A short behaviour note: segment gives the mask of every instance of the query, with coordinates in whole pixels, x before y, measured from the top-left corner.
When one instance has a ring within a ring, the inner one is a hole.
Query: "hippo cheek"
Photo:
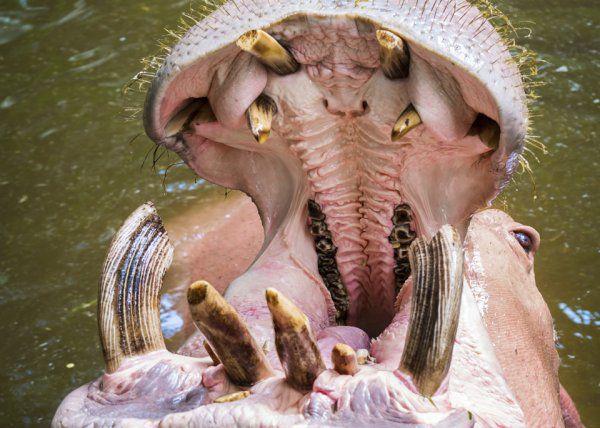
[[[524,88],[518,68],[498,34],[476,7],[460,2],[355,2],[247,2],[228,2],[191,28],[170,53],[151,84],[145,107],[145,131],[155,142],[176,152],[201,178],[248,193],[259,211],[265,235],[263,247],[250,269],[230,284],[223,298],[203,280],[192,285],[187,296],[192,316],[208,346],[201,351],[196,338],[183,349],[190,357],[167,353],[157,334],[137,337],[146,323],[141,312],[118,312],[119,297],[103,306],[108,330],[103,334],[123,338],[105,345],[105,355],[115,350],[120,359],[107,367],[113,377],[91,385],[87,398],[76,394],[57,414],[57,423],[69,420],[68,412],[92,399],[93,421],[102,421],[103,404],[111,405],[122,396],[116,379],[129,377],[130,362],[138,380],[126,384],[130,402],[144,403],[144,394],[159,403],[144,415],[141,405],[130,412],[123,406],[111,420],[170,425],[289,425],[327,419],[339,423],[389,421],[411,424],[471,425],[474,419],[488,424],[521,425],[526,417],[504,378],[471,289],[463,289],[463,241],[473,212],[488,205],[509,180],[523,146],[528,119]],[[125,303],[132,296],[143,296],[138,282],[118,294]],[[145,388],[154,378],[171,385],[162,395],[157,388]]]

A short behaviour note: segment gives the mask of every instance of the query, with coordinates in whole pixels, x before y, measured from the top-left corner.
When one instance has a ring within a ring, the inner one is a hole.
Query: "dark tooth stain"
[[[410,276],[411,272],[408,256],[408,249],[415,238],[416,234],[412,226],[412,211],[409,205],[405,204],[400,204],[394,209],[394,213],[392,219],[393,227],[388,238],[394,252],[394,257],[396,261],[396,265],[394,269],[396,288],[397,293],[400,291],[406,279]]]
[[[335,259],[337,249],[332,240],[330,232],[325,221],[326,217],[318,203],[313,200],[308,200],[309,231],[313,237],[318,258],[318,270],[332,298],[337,312],[336,319],[339,324],[343,324],[346,318],[349,305],[349,300],[347,290],[342,281]]]

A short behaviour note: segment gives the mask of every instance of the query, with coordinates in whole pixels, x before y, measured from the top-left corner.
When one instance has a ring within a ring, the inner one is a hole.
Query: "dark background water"
[[[178,165],[171,169],[163,187],[164,167],[176,159],[164,156],[155,170],[141,161],[153,145],[142,135],[139,122],[124,122],[122,114],[121,88],[140,68],[139,59],[156,50],[156,42],[188,6],[188,2],[71,0],[0,0],[0,279],[0,425],[47,425],[61,399],[71,390],[99,375],[103,366],[97,338],[95,313],[98,276],[109,239],[125,217],[143,201],[154,200],[166,221],[179,210],[205,202],[206,186]],[[547,85],[542,89],[536,131],[550,152],[532,163],[535,186],[527,174],[519,175],[499,203],[518,220],[535,226],[542,234],[543,241],[536,265],[538,285],[553,314],[560,338],[561,378],[578,405],[585,422],[590,426],[600,425],[600,297],[595,282],[600,273],[598,231],[600,210],[598,199],[600,150],[597,122],[600,116],[599,28],[600,6],[597,0],[509,0],[500,4],[517,22],[534,29],[534,37],[522,41],[544,59],[540,72]]]

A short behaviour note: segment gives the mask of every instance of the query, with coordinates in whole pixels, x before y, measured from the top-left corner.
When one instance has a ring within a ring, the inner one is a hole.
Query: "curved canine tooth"
[[[236,43],[239,48],[255,56],[266,66],[276,73],[282,75],[290,74],[296,72],[299,67],[298,63],[289,51],[285,48],[276,40],[263,30],[251,30],[240,36]]]
[[[248,125],[254,137],[259,144],[263,144],[270,136],[272,120],[277,111],[276,103],[268,95],[261,94],[250,106],[247,111],[247,117]]]
[[[272,316],[274,327],[276,349],[288,382],[295,388],[299,390],[307,390],[311,389],[315,379],[325,368],[321,355],[309,325],[307,317],[289,300],[272,287],[266,290],[267,304]]]
[[[214,114],[207,99],[205,98],[198,98],[200,99],[195,99],[190,102],[171,118],[165,127],[165,137],[171,137],[189,129],[190,123],[194,121],[199,122],[209,122],[215,120]]]
[[[272,375],[272,371],[264,354],[250,333],[246,324],[232,306],[228,304],[222,296],[207,281],[199,281],[192,284],[188,290],[187,297],[192,317],[194,322],[210,343],[214,351],[223,365],[227,374],[235,384],[249,386]]]
[[[173,248],[169,241],[168,236],[152,203],[148,202],[140,207],[126,220],[113,239],[103,267],[99,288],[98,323],[106,370],[109,374],[116,371],[124,357],[143,354],[165,348],[161,330],[158,295],[161,287],[164,274],[172,260]]]
[[[339,374],[346,375],[354,375],[358,371],[358,367],[357,356],[354,350],[349,346],[345,344],[339,343],[334,346],[331,356],[334,368]]]
[[[401,114],[393,127],[391,137],[392,141],[399,141],[403,137],[410,131],[417,126],[422,123],[421,119],[418,113],[411,103]]]
[[[380,61],[383,73],[387,78],[394,79],[405,78],[409,76],[410,53],[406,44],[399,36],[387,30],[377,30],[376,35],[380,48]]]
[[[482,114],[478,114],[467,135],[478,135],[482,142],[492,150],[497,150],[499,143],[501,130],[497,122],[494,120]]]
[[[451,361],[453,348],[458,322],[462,289],[463,252],[460,236],[452,226],[444,225],[428,244],[423,238],[417,238],[410,247],[409,254],[410,264],[415,276],[412,295],[412,303],[407,338],[399,369],[411,374],[414,382],[421,394],[431,396],[436,392],[447,373]]]

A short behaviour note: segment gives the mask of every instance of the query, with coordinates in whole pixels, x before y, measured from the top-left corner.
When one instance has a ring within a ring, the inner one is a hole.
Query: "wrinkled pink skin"
[[[321,350],[328,367],[331,347],[338,342],[346,342],[356,349],[368,347],[378,363],[364,366],[355,376],[342,376],[331,370],[324,372],[316,381],[311,392],[301,393],[286,385],[281,373],[254,386],[250,398],[231,403],[210,404],[214,398],[238,390],[227,378],[221,366],[212,367],[201,349],[201,335],[193,335],[182,351],[195,356],[185,357],[163,351],[127,360],[119,370],[73,392],[61,405],[52,424],[56,426],[77,426],[94,422],[103,425],[146,424],[150,426],[200,425],[205,426],[283,426],[315,424],[422,424],[434,426],[563,426],[581,426],[576,410],[565,391],[559,387],[557,372],[558,358],[554,348],[552,322],[548,309],[536,287],[533,271],[533,256],[539,245],[539,237],[533,229],[514,222],[508,215],[496,210],[486,210],[474,216],[467,234],[463,300],[457,336],[449,376],[431,400],[420,396],[408,376],[397,369],[405,339],[410,303],[411,280],[407,281],[396,303],[398,311],[391,325],[372,343],[358,329],[346,327],[320,329],[313,323]],[[225,253],[241,247],[249,260],[258,248],[256,240],[261,228],[255,208],[247,198],[234,195],[228,200],[208,209],[209,215],[224,214],[226,219],[246,219],[245,227],[240,229],[221,216],[211,219],[197,213],[188,213],[172,222],[177,254],[197,255],[215,252]],[[220,263],[197,265],[179,263],[174,266],[175,277],[170,282],[186,284],[186,277],[220,278],[231,274],[230,258],[222,257]],[[238,300],[237,305],[241,315],[252,322],[271,323],[267,314],[263,318]],[[516,231],[525,232],[533,238],[534,250],[528,255],[513,236]],[[191,226],[199,220],[205,233],[200,233]],[[233,233],[236,237],[235,245],[225,238]],[[272,349],[269,353],[271,361],[278,365]]]

